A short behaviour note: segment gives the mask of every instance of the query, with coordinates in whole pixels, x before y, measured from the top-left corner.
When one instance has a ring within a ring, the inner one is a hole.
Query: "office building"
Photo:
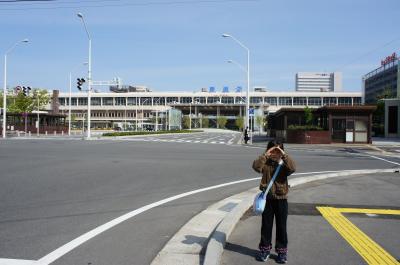
[[[319,72],[298,72],[296,75],[296,91],[301,92],[338,92],[342,91],[342,76],[340,72],[329,73]]]

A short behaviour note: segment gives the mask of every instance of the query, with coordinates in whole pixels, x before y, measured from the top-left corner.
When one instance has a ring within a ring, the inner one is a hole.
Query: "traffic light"
[[[24,97],[25,95],[26,97],[29,93],[31,89],[31,87],[27,87],[23,86],[22,89]]]
[[[22,87],[18,86],[14,88],[14,94],[19,94],[21,90],[21,88]]]
[[[77,86],[78,90],[80,90],[81,92],[82,88],[81,86],[84,85],[82,84],[86,82],[84,78],[77,78]]]

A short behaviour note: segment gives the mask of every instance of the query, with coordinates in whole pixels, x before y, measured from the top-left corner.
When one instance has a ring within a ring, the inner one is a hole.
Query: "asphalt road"
[[[182,141],[171,135],[158,136],[156,141],[148,141],[137,139],[89,141],[73,140],[12,140],[0,141],[0,258],[37,260],[85,233],[117,217],[149,204],[175,195],[205,187],[258,176],[250,167],[253,160],[263,151],[263,147],[246,147],[235,144],[234,135],[213,133],[178,136]],[[97,264],[101,265],[118,264],[149,264],[173,234],[193,216],[216,201],[258,185],[257,180],[205,192],[179,199],[141,213],[85,242],[59,258],[53,264]],[[356,152],[349,152],[345,150],[304,148],[299,150],[288,146],[287,150],[297,162],[297,173],[354,169],[392,168],[398,165]]]
[[[362,254],[358,253],[338,231],[345,232],[343,222],[336,229],[323,217],[316,207],[350,208],[361,212],[355,213],[343,213],[344,217],[359,229],[396,260],[400,260],[400,239],[397,235],[400,230],[400,215],[366,214],[364,209],[393,210],[400,210],[400,195],[398,191],[400,186],[400,173],[385,173],[337,178],[309,183],[292,189],[289,196],[288,237],[288,264],[306,265],[333,265],[340,264],[353,265],[368,264],[364,259],[368,254],[372,254],[368,259],[382,258],[383,254],[376,246],[370,244],[357,234],[355,230],[350,230],[345,233],[363,245]],[[260,264],[255,258],[258,252],[258,245],[260,237],[261,217],[252,215],[250,210],[237,225],[226,246],[221,265]],[[276,256],[273,248],[271,258],[264,264],[276,264]],[[373,262],[369,263],[370,264],[388,264],[384,262]],[[275,230],[272,242],[275,243]],[[371,253],[364,251],[372,249]]]

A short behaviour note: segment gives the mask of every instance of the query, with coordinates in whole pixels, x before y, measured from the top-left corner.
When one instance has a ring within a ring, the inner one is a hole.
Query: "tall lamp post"
[[[243,48],[247,51],[247,84],[246,103],[246,117],[245,126],[248,127],[249,127],[249,111],[250,99],[249,95],[250,87],[250,51],[248,47],[247,47],[241,42],[232,35],[224,33],[223,35],[222,33],[222,37],[227,38],[231,38]]]
[[[87,29],[87,28],[84,17],[82,13],[78,13],[77,16],[81,19],[88,37],[89,42],[88,69],[88,109],[87,120],[88,118],[87,125],[87,139],[90,139],[91,137],[91,85],[92,81],[91,74],[91,37]]]
[[[5,138],[6,138],[6,113],[7,103],[6,99],[7,93],[7,54],[11,52],[18,44],[23,43],[28,43],[29,41],[28,39],[24,39],[22,40],[17,42],[10,48],[5,52],[4,57],[4,78],[3,97],[3,120],[2,137]]]
[[[72,72],[75,71],[78,66],[76,66],[69,74],[69,104],[68,102],[69,108],[69,113],[68,132],[69,137],[71,134],[71,108],[72,88]],[[89,62],[84,62],[83,65],[87,65],[88,63]]]
[[[234,60],[227,60],[228,63],[234,64],[240,68],[240,69],[246,73],[247,76],[247,71],[245,67],[236,61]],[[241,112],[241,106],[240,108],[240,114]],[[243,97],[240,98],[243,100]]]

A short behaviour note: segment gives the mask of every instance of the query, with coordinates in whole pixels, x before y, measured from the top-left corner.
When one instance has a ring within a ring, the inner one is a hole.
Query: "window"
[[[279,97],[279,105],[291,106],[292,104],[292,98],[290,97]]]
[[[78,103],[80,106],[84,106],[87,105],[87,98],[78,98]]]
[[[254,104],[258,104],[262,103],[262,97],[250,97],[250,103]]]
[[[167,97],[167,104],[176,104],[178,101],[178,97]]]
[[[220,98],[218,97],[208,97],[207,99],[207,103],[210,104],[216,103],[220,103]]]
[[[265,97],[264,99],[265,103],[269,104],[270,105],[277,105],[277,98],[275,97]]]
[[[360,97],[354,97],[353,100],[353,105],[361,105],[362,103],[362,98]]]
[[[136,105],[136,97],[128,97],[127,100],[127,105],[129,106]]]
[[[154,97],[153,100],[153,104],[156,105],[165,105],[165,98],[163,97]]]
[[[232,97],[222,97],[221,100],[223,104],[233,104],[234,102],[234,98]]]
[[[64,98],[59,98],[59,104],[63,106],[65,105],[66,101],[66,99]]]
[[[206,98],[204,97],[195,97],[194,99],[194,103],[199,102],[197,103],[204,104],[206,103]]]
[[[306,106],[307,104],[307,98],[305,97],[294,97],[293,100],[293,105],[300,106],[298,105],[302,106]]]
[[[338,100],[339,104],[338,102],[338,105],[351,105],[352,101],[352,98],[350,97],[339,97]]]
[[[334,105],[338,104],[336,102],[336,97],[324,97],[323,100],[323,105]]]
[[[101,104],[101,98],[95,97],[96,98],[91,98],[91,105],[94,106],[100,106]]]
[[[113,98],[111,97],[106,97],[104,98],[103,99],[103,105],[106,106],[112,106],[114,105],[113,100]]]
[[[121,106],[125,106],[126,104],[126,98],[121,97],[117,97],[116,99],[115,97],[115,105]]]
[[[236,101],[235,99],[236,104],[246,104],[246,97],[236,97]]]
[[[77,105],[77,98],[71,98],[71,102],[72,104],[70,105],[75,106]]]
[[[183,104],[188,104],[192,103],[192,98],[190,97],[181,97],[180,99],[180,103]]]
[[[309,97],[308,100],[308,105],[313,106],[320,106],[321,104],[321,98],[319,97]]]
[[[152,98],[150,97],[141,97],[140,100],[141,105],[152,105]]]

